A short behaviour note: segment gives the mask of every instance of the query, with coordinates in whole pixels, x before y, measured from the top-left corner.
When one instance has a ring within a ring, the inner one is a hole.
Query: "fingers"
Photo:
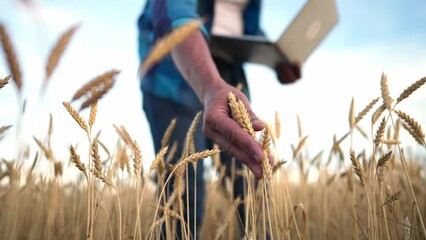
[[[260,144],[258,143],[234,121],[229,118],[219,122],[210,118],[206,118],[203,130],[204,134],[220,146],[225,151],[230,154],[243,163],[252,171],[256,178],[260,179],[263,175],[261,166],[261,162],[263,154]]]
[[[275,69],[277,76],[281,83],[285,84],[292,83],[301,78],[301,63],[298,61],[293,64],[282,64],[278,65]]]

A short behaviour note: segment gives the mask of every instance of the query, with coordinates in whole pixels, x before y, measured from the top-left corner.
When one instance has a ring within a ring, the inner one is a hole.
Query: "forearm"
[[[172,57],[181,74],[196,93],[201,102],[204,102],[204,96],[207,90],[217,83],[222,83],[223,81],[212,58],[205,38],[201,31],[197,31],[172,50]]]

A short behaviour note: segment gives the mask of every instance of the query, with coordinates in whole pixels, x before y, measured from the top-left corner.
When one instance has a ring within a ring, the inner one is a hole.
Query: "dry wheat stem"
[[[49,79],[56,67],[66,48],[75,32],[79,27],[79,23],[69,28],[68,30],[61,34],[56,43],[50,52],[47,63],[46,68],[46,74],[45,83],[43,84],[47,84],[48,79]]]
[[[379,106],[373,114],[372,117],[372,124],[374,125],[376,121],[380,118],[381,114],[386,110],[386,106],[383,104],[380,106]]]
[[[1,79],[0,80],[0,89],[1,89],[6,85],[7,85],[11,77],[12,76],[6,76],[5,78]]]
[[[391,104],[392,106],[393,99],[391,98],[388,86],[387,80],[387,76],[383,73],[382,73],[380,85],[381,87],[381,93],[382,95],[383,103],[390,112],[392,108]]]
[[[71,101],[74,101],[80,98],[84,95],[91,92],[94,87],[102,88],[105,84],[107,82],[114,78],[121,71],[115,70],[110,70],[96,77],[84,85],[79,89],[77,91],[74,95]]]
[[[85,121],[84,120],[72,106],[67,102],[63,102],[64,107],[65,107],[70,114],[83,130],[88,134],[88,127]]]
[[[185,40],[188,36],[194,32],[199,29],[199,27],[203,24],[203,20],[196,19],[171,31],[170,33],[157,41],[152,48],[146,57],[143,61],[139,68],[139,75],[142,76],[154,65],[163,59],[167,55],[172,51],[172,49]]]
[[[3,47],[4,54],[6,58],[12,77],[12,79],[16,85],[18,90],[18,93],[21,93],[22,89],[22,75],[13,45],[7,32],[5,27],[1,24],[0,25],[0,41]]]
[[[415,91],[423,85],[426,81],[426,77],[424,77],[418,80],[403,91],[397,99],[397,103],[401,102],[403,100],[408,97]]]

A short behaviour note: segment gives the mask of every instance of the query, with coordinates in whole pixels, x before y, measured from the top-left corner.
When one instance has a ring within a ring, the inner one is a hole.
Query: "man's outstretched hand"
[[[279,64],[275,67],[275,71],[277,75],[278,80],[283,84],[287,84],[296,82],[297,80],[301,78],[301,69],[302,65],[300,62],[296,62],[292,64],[287,63],[283,63]]]
[[[221,149],[230,154],[243,163],[252,171],[256,178],[260,179],[263,175],[262,171],[261,162],[263,158],[263,151],[259,143],[248,133],[244,130],[239,125],[231,116],[231,110],[228,104],[229,100],[229,91],[232,91],[245,105],[249,114],[254,130],[259,131],[265,128],[264,124],[252,111],[248,100],[245,95],[235,88],[223,82],[219,82],[209,88],[207,92],[205,92],[203,100],[204,108],[203,134],[221,147]]]

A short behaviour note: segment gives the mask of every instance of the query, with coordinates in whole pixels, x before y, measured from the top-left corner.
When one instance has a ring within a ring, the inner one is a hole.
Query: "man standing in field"
[[[242,63],[231,63],[212,57],[208,45],[210,33],[216,33],[232,35],[260,35],[259,21],[261,4],[260,0],[205,0],[201,1],[191,0],[147,0],[143,12],[138,21],[139,33],[139,54],[141,62],[146,57],[155,41],[174,29],[202,16],[207,17],[207,22],[197,31],[193,33],[179,45],[172,50],[171,55],[149,70],[141,81],[141,87],[143,95],[143,108],[149,122],[156,153],[160,150],[162,137],[173,118],[177,118],[176,124],[171,141],[177,141],[179,145],[174,162],[180,157],[187,130],[195,116],[199,111],[203,110],[203,122],[202,131],[199,127],[194,136],[196,151],[200,151],[212,148],[212,142],[218,144],[222,149],[221,160],[230,169],[231,163],[230,156],[237,158],[236,167],[242,169],[242,163],[246,165],[259,180],[262,176],[261,161],[263,157],[262,147],[230,117],[231,113],[228,104],[228,93],[233,92],[245,105],[248,111],[255,131],[261,131],[265,126],[251,110],[249,102],[249,93]],[[204,166],[200,162],[197,166],[197,202],[194,204],[194,172],[192,168],[188,168],[189,172],[188,180],[189,184],[189,206],[196,206],[197,212],[197,228],[201,227],[204,197],[204,183],[203,178]],[[276,68],[278,80],[284,83],[290,83],[300,78],[300,66],[282,64]],[[238,177],[235,181],[234,196],[243,198],[243,177]],[[194,220],[193,211],[189,211],[191,231],[193,233]],[[242,92],[233,87],[240,83],[244,85]],[[239,211],[240,216],[244,219],[244,207],[240,206]]]

